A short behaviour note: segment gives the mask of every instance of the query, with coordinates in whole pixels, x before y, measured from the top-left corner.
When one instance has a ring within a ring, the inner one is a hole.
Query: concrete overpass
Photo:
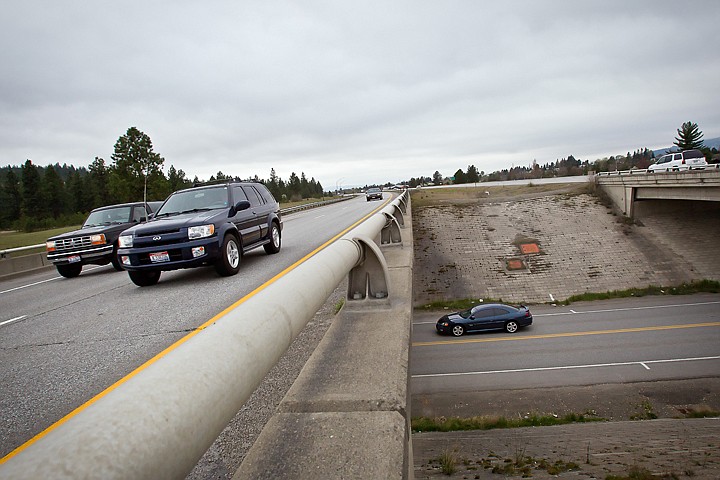
[[[667,201],[703,202],[695,205],[702,207],[718,208],[720,204],[720,169],[716,164],[705,170],[700,170],[677,172],[649,173],[645,170],[634,170],[618,172],[604,172],[595,176],[595,184],[612,202],[615,208],[628,217],[633,218],[649,213],[656,208],[665,208]]]

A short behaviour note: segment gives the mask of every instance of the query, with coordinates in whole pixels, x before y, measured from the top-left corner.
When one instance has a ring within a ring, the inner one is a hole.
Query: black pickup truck
[[[117,241],[120,234],[129,227],[146,221],[150,215],[160,207],[163,202],[137,202],[106,206],[92,210],[80,229],[49,238],[46,243],[47,259],[54,264],[61,276],[69,278],[76,277],[81,273],[83,265],[89,264],[104,265],[110,263],[118,270],[123,270],[117,258]]]
[[[281,246],[282,219],[279,204],[265,186],[259,183],[229,181],[222,184],[204,185],[178,191],[171,194],[149,222],[129,228],[120,235],[118,257],[121,265],[128,273],[131,280],[138,286],[149,286],[157,283],[162,271],[212,265],[221,276],[230,276],[238,272],[242,255],[251,250],[262,246],[267,254],[279,253]]]

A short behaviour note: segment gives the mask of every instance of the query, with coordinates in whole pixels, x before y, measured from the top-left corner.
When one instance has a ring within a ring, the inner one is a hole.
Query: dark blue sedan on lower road
[[[467,332],[490,330],[504,330],[510,333],[516,332],[519,328],[531,325],[533,317],[529,309],[525,306],[515,307],[503,304],[496,303],[479,305],[467,310],[446,315],[439,319],[436,325],[436,329],[439,334],[451,334],[455,336],[461,336]]]

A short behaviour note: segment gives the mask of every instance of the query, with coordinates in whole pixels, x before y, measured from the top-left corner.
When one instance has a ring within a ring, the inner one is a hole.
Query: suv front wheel
[[[215,265],[216,271],[222,276],[228,276],[235,275],[239,270],[241,253],[237,238],[234,234],[227,234],[224,238],[220,251],[220,255]]]

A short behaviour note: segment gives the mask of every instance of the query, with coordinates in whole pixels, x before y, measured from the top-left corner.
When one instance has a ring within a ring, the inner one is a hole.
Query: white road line
[[[518,373],[544,371],[550,371],[605,367],[622,366],[641,365],[650,370],[646,364],[661,363],[667,363],[708,360],[715,360],[720,359],[720,356],[711,356],[709,357],[700,357],[676,359],[656,360],[595,364],[561,366],[500,370],[487,371],[465,372],[444,373],[436,374],[426,374],[412,375],[412,378],[441,377],[476,375],[482,375],[506,373]]]
[[[2,291],[0,291],[0,294],[3,294],[8,293],[26,288],[38,285],[55,280],[62,278],[63,277],[57,276],[59,277],[55,277],[41,281],[32,283],[30,284],[20,286],[10,289]]]
[[[57,276],[52,278],[16,287],[6,290],[0,292],[0,294],[10,293],[11,292],[38,285],[63,278],[62,276]],[[83,269],[84,272],[88,272],[99,268],[103,268],[105,266],[96,266],[88,267],[84,266]]]
[[[713,301],[709,302],[705,302],[682,304],[658,305],[654,306],[634,307],[598,310],[580,311],[576,311],[572,310],[569,312],[547,313],[543,314],[533,314],[533,317],[570,315],[577,314],[589,314],[600,313],[619,312],[626,311],[647,310],[667,308],[673,308],[693,306],[699,306],[720,304],[720,301]]]
[[[17,317],[1,322],[0,321],[0,326],[1,326],[14,322],[21,320],[27,317],[27,315],[24,315]]]
[[[537,314],[533,313],[533,318],[541,317],[556,316],[585,314],[606,313],[629,311],[646,310],[666,308],[674,308],[694,306],[700,306],[720,304],[720,301],[712,301],[710,302],[705,302],[682,304],[660,305],[655,306],[633,307],[599,310],[579,311],[571,310],[567,312]],[[414,322],[413,325],[433,324],[437,321],[433,321],[431,322]]]

